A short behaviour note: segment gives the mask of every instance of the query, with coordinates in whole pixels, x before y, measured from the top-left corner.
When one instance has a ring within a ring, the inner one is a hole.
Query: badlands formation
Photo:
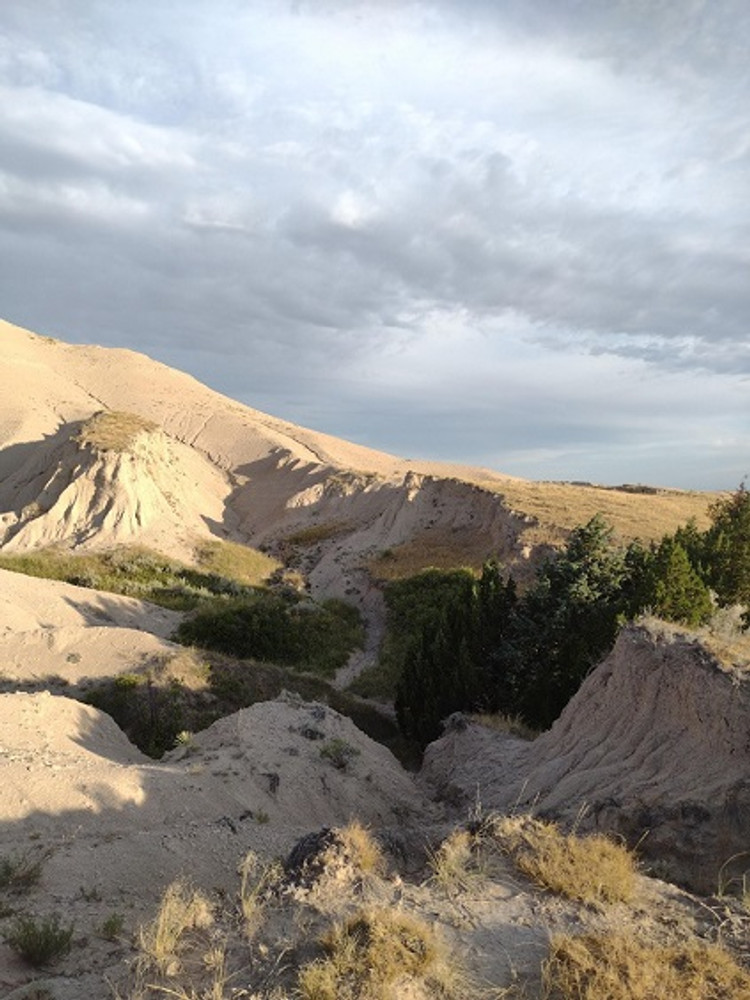
[[[553,936],[640,932],[664,947],[695,939],[726,944],[742,962],[750,959],[747,911],[728,894],[715,894],[741,883],[750,849],[750,707],[746,647],[728,659],[698,640],[656,623],[628,627],[549,732],[528,743],[459,716],[427,751],[421,773],[406,772],[392,754],[327,705],[288,693],[218,720],[155,761],[134,747],[108,715],[68,695],[90,681],[121,677],[178,650],[170,638],[183,615],[138,600],[0,570],[0,865],[39,861],[39,879],[21,893],[0,885],[0,939],[22,912],[40,920],[54,912],[73,925],[72,948],[53,966],[36,970],[0,940],[0,998],[71,1000],[87,997],[281,998],[295,996],[295,967],[320,952],[315,936],[362,904],[416,914],[436,929],[465,971],[464,986],[443,994],[404,981],[392,996],[542,997],[542,970]],[[466,558],[475,565],[493,554],[523,579],[570,526],[601,508],[626,538],[651,516],[655,535],[705,511],[709,497],[660,490],[656,495],[549,484],[548,490],[484,470],[406,461],[296,427],[227,399],[186,376],[132,352],[68,345],[0,323],[4,392],[0,398],[0,552],[21,553],[53,545],[84,551],[138,544],[190,563],[202,541],[222,539],[263,548],[292,567],[315,597],[339,596],[359,605],[369,633],[356,670],[375,655],[383,624],[382,593],[374,567]],[[340,859],[310,887],[288,878],[288,895],[270,898],[261,927],[251,935],[217,916],[204,941],[190,981],[139,975],[139,929],[152,919],[167,885],[183,877],[211,898],[216,913],[235,913],[240,867],[248,855],[264,863],[282,857],[322,828],[342,828],[353,819],[365,824],[383,847],[388,869],[357,882]],[[549,816],[580,832],[611,831],[637,846],[642,865],[632,902],[593,905],[562,898],[527,881],[504,855],[490,869],[445,888],[428,863],[449,831],[493,813]],[[229,971],[220,991],[215,970],[220,936]],[[747,980],[737,979],[726,996],[749,997]]]

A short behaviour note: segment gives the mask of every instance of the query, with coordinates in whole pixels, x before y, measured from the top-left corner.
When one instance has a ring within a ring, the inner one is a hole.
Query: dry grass
[[[250,938],[258,931],[262,920],[264,906],[273,887],[281,879],[282,868],[276,863],[262,864],[256,853],[250,850],[239,867],[240,879],[239,902],[246,936]]]
[[[131,450],[138,437],[144,433],[156,431],[158,425],[133,413],[117,411],[100,411],[87,420],[82,426],[77,436],[77,441],[83,446],[99,451],[113,451],[122,453]]]
[[[282,540],[284,544],[297,547],[307,547],[354,530],[355,526],[347,521],[338,520],[314,524],[297,530],[291,533]]]
[[[193,692],[204,691],[209,688],[211,666],[204,657],[193,647],[182,647],[176,651],[157,655],[151,663],[133,671],[135,676],[143,675],[147,680],[157,682],[161,685],[178,684]]]
[[[500,481],[482,481],[477,484],[493,492],[501,493],[510,507],[537,519],[541,524],[569,530],[588,521],[597,513],[601,513],[605,520],[614,526],[616,536],[625,541],[637,538],[644,540],[657,540],[694,517],[699,530],[709,527],[708,506],[723,494],[704,492],[660,489],[655,493],[635,492],[630,489],[605,488],[600,486],[509,479]]]
[[[428,881],[436,885],[450,897],[477,887],[485,877],[484,867],[481,863],[476,836],[464,829],[457,829],[446,838],[435,851],[428,852],[428,863],[431,873]]]
[[[478,713],[469,715],[469,719],[473,722],[492,730],[514,736],[527,741],[533,741],[539,735],[539,731],[530,727],[518,716],[512,716],[502,713]]]
[[[719,947],[695,941],[677,946],[661,946],[640,943],[632,934],[617,933],[613,934],[591,934],[579,937],[562,936],[552,939],[550,959],[544,964],[544,1000],[660,1000],[667,997],[676,1000],[750,1000],[750,974],[738,966],[729,954]]]
[[[282,564],[277,560],[251,547],[222,540],[202,542],[196,549],[194,555],[198,567],[203,571],[251,586],[263,586],[273,574],[281,569]]]
[[[343,851],[347,860],[361,876],[378,876],[384,874],[386,867],[385,857],[379,844],[368,829],[355,819],[335,831],[339,850]]]
[[[213,917],[211,904],[203,894],[191,888],[181,881],[176,881],[167,888],[156,916],[153,921],[140,929],[139,936],[140,955],[139,964],[142,970],[154,969],[163,976],[176,976],[180,970],[179,954],[183,950],[186,936],[190,931],[205,929],[211,925]]]
[[[439,530],[428,530],[405,543],[383,551],[367,563],[367,569],[375,579],[385,582],[409,578],[426,569],[452,570],[458,568],[465,568],[478,575],[483,565],[493,554],[485,539],[475,532],[465,531],[453,533]]]
[[[573,899],[589,903],[602,902],[630,901],[634,895],[636,874],[636,867],[633,855],[623,846],[599,834],[581,837],[563,833],[553,824],[540,821],[527,816],[492,818],[487,825],[487,833],[502,849],[508,853],[519,870],[538,885]]]
[[[327,956],[302,967],[298,979],[299,992],[302,1000],[395,1000],[410,981],[422,983],[431,997],[457,997],[461,995],[460,976],[452,965],[443,945],[429,925],[417,917],[395,909],[365,909],[333,928],[321,941]]]
[[[689,627],[659,619],[647,614],[640,616],[635,623],[647,629],[650,634],[664,641],[671,642],[685,641],[698,643],[714,657],[719,666],[728,671],[741,674],[750,670],[750,633],[742,630],[739,621],[740,608],[718,609],[706,626]]]

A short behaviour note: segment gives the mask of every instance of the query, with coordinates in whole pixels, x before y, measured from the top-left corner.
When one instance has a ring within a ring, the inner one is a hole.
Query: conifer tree
[[[704,536],[704,549],[708,582],[714,590],[721,605],[742,604],[746,609],[746,621],[750,610],[750,494],[743,483],[730,497],[718,501],[709,509],[713,523]]]
[[[672,621],[694,626],[704,623],[710,618],[713,608],[709,591],[692,565],[684,547],[673,538],[666,536],[654,552],[650,574],[651,578],[651,589],[646,604],[657,616]]]

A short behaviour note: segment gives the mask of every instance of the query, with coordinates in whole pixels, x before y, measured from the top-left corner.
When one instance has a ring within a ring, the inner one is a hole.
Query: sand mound
[[[0,491],[0,529],[4,528],[3,550],[22,551],[57,544],[81,547],[138,543],[178,556],[191,551],[195,537],[209,537],[208,523],[219,523],[224,516],[223,498],[227,491],[226,477],[199,453],[168,437],[161,430],[126,413],[108,412],[84,421],[65,425],[51,439],[28,448],[26,459],[3,482]]]
[[[750,677],[722,667],[700,642],[689,636],[632,626],[622,632],[611,654],[589,677],[549,732],[528,744],[474,725],[455,727],[428,749],[424,777],[434,786],[453,787],[473,797],[477,792],[485,805],[516,808],[577,821],[579,828],[611,830],[622,834],[652,861],[659,861],[665,873],[705,891],[716,891],[720,866],[735,854],[747,851],[750,820]]]
[[[43,910],[53,904],[76,922],[77,936],[90,934],[87,972],[107,967],[111,949],[97,942],[96,928],[114,911],[126,915],[129,932],[153,908],[168,883],[184,875],[207,888],[235,892],[238,864],[250,848],[268,858],[286,854],[302,835],[320,826],[334,826],[356,816],[366,823],[395,828],[424,823],[433,812],[413,781],[386,749],[370,740],[351,723],[326,706],[289,699],[255,705],[218,722],[158,763],[137,752],[107,715],[69,699],[46,694],[0,694],[0,780],[5,791],[0,804],[0,856],[29,850],[48,855],[39,888],[27,907],[38,897]],[[28,970],[5,948],[0,945],[0,991],[28,979]],[[79,970],[80,957],[72,956],[58,972]]]
[[[56,581],[43,580],[0,569],[0,677],[7,688],[17,684],[39,684],[54,678],[59,682],[75,684],[83,680],[114,676],[170,655],[176,647],[167,640],[183,616],[179,614],[135,599],[100,592]]]

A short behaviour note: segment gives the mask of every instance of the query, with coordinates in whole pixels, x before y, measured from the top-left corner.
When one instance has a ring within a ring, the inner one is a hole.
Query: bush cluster
[[[326,676],[331,676],[346,663],[351,652],[363,643],[363,631],[358,610],[342,601],[331,599],[319,604],[300,599],[297,595],[257,592],[241,598],[204,605],[189,619],[179,626],[175,637],[182,643],[213,650],[242,659],[253,659],[312,670]]]

